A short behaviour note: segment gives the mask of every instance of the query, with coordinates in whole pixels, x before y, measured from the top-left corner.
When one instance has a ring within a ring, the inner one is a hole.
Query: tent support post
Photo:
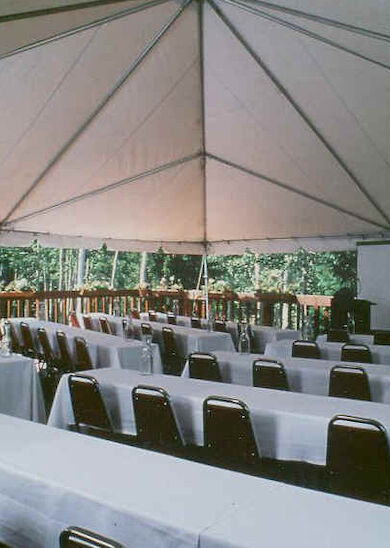
[[[208,297],[209,287],[208,268],[207,261],[207,251],[203,256],[203,272],[205,292],[205,305],[206,319],[209,320],[209,301]]]

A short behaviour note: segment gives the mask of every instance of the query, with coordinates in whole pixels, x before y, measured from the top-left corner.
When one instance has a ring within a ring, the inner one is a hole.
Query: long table
[[[57,548],[60,531],[71,525],[81,527],[114,539],[126,548],[257,548],[262,545],[284,548],[288,545],[303,548],[341,546],[387,548],[390,531],[390,508],[313,491],[215,468],[86,436],[0,415],[0,436],[3,442],[0,457],[0,541],[16,548]]]
[[[88,342],[88,348],[94,367],[98,368],[105,367],[132,369],[139,369],[143,345],[140,341],[134,340],[126,340],[122,338],[89,330],[71,327],[66,325],[52,322],[46,322],[30,318],[18,318],[10,320],[16,327],[19,338],[21,338],[20,329],[20,322],[25,321],[29,325],[38,346],[37,331],[39,327],[44,327],[55,351],[58,352],[58,347],[56,337],[57,331],[63,331],[66,335],[69,341],[69,346],[70,352],[73,352],[73,339],[78,336],[82,337]],[[160,353],[158,345],[153,345],[153,367],[156,372],[163,372]]]
[[[293,341],[289,340],[283,340],[276,342],[267,344],[265,351],[265,356],[279,359],[288,358],[292,356],[292,347]],[[340,360],[341,356],[341,350],[344,343],[330,342],[319,342],[318,344],[322,359],[331,360]],[[390,365],[390,345],[367,345],[371,351],[372,357],[372,362],[378,364]]]
[[[250,325],[253,336],[254,350],[260,353],[264,352],[267,343],[286,339],[295,340],[301,338],[301,333],[299,330],[287,329],[280,329],[272,326]],[[238,322],[226,321],[226,327],[231,336],[236,347],[238,344]],[[187,316],[177,315],[176,318],[177,325],[182,326],[191,327],[191,317]],[[168,323],[168,317],[166,313],[161,312],[157,312],[156,317],[157,321],[163,323]],[[200,319],[202,329],[207,329],[208,323],[206,319]],[[148,313],[141,313],[141,320],[148,322],[149,318]]]
[[[340,361],[294,358],[284,358],[282,362],[286,372],[290,390],[294,392],[324,396],[328,396],[329,380],[330,372],[333,366],[340,365]],[[248,386],[253,386],[252,371],[253,360],[264,358],[265,355],[218,351],[213,353],[217,359],[223,382]],[[390,404],[390,367],[385,365],[350,363],[346,364],[363,367],[368,376],[372,401]],[[189,378],[189,366],[187,362],[181,376]]]
[[[174,325],[170,325],[174,332],[180,354],[184,357],[190,353],[196,351],[201,351],[206,352],[216,350],[223,350],[236,351],[230,334],[226,333],[210,332],[189,327]],[[162,322],[149,322],[153,331],[153,341],[157,343],[163,348],[162,328],[165,326]],[[109,322],[115,334],[122,334],[122,317],[114,316],[105,316]],[[136,337],[141,339],[141,326],[142,320],[133,320],[133,325],[136,332]],[[94,327],[99,328],[99,317],[104,316],[103,314],[95,313],[90,315],[93,322]]]
[[[0,356],[0,413],[38,422],[46,422],[46,415],[44,401],[38,372],[34,365],[34,361],[30,359],[17,354],[12,354],[9,356]]]
[[[326,457],[327,435],[328,424],[332,417],[338,414],[347,414],[375,419],[382,423],[390,435],[390,406],[371,402],[334,398],[326,398],[317,396],[220,383],[162,375],[145,376],[131,370],[99,369],[88,373],[99,382],[104,400],[110,413],[115,429],[134,434],[136,430],[131,397],[132,388],[140,384],[162,387],[170,394],[174,409],[184,438],[187,442],[199,445],[203,445],[203,417],[202,410],[203,402],[209,395],[217,395],[239,399],[245,402],[249,408],[253,427],[260,453],[265,457],[287,460],[295,460],[325,465]],[[63,376],[58,387],[49,418],[48,425],[64,428],[74,420],[67,380],[67,376]]]

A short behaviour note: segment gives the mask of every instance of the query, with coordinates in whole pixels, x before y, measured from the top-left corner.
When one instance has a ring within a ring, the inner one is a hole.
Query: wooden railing
[[[101,289],[103,290],[85,291],[15,292],[10,293],[0,292],[0,317],[16,317],[31,316],[62,323],[67,323],[69,314],[72,310],[87,314],[92,312],[115,313],[125,315],[133,309],[146,312],[150,310],[169,311],[186,315],[206,316],[206,304],[201,292],[192,291],[155,291],[132,289],[115,290]],[[209,310],[215,318],[222,318],[227,320],[244,321],[257,324],[274,325],[285,328],[301,328],[303,317],[309,317],[316,333],[327,331],[332,297],[319,295],[299,295],[272,293],[247,294],[243,293],[209,293]]]

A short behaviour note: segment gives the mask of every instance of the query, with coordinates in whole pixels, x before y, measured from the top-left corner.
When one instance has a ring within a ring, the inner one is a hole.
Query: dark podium
[[[355,324],[355,334],[371,334],[371,305],[377,304],[368,300],[355,298],[351,290],[346,289],[342,289],[336,293],[332,301],[331,308],[331,323],[332,329],[345,329],[348,324],[348,315],[353,316]]]

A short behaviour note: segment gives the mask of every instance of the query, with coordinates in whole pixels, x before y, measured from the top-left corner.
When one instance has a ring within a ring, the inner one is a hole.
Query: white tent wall
[[[350,249],[358,239],[388,237],[390,229],[390,59],[386,20],[390,23],[390,6],[378,0],[372,2],[333,0],[320,7],[304,0],[270,3],[257,0],[208,0],[183,3],[173,0],[152,5],[132,13],[96,24],[0,60],[0,218],[0,246],[37,239],[45,245],[98,247],[103,241],[110,249],[155,251],[160,247],[174,253],[241,253],[247,249],[267,252],[292,251],[302,247],[313,250]],[[128,1],[93,8],[118,13],[129,8]],[[83,17],[90,22],[102,15],[83,8]],[[0,30],[19,21],[0,22]],[[70,17],[72,11],[49,16]]]

